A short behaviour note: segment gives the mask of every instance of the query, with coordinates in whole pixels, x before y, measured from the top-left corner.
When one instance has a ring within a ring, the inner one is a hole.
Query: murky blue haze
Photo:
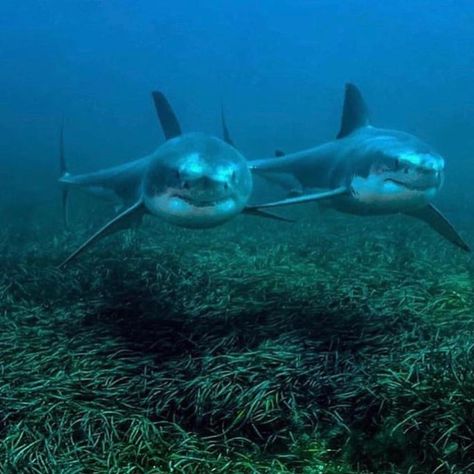
[[[276,146],[292,152],[332,138],[338,129],[344,82],[355,81],[366,95],[375,124],[411,131],[433,144],[448,158],[447,182],[441,198],[453,213],[468,212],[473,196],[471,189],[474,148],[474,90],[472,76],[474,68],[474,4],[469,0],[443,1],[417,0],[373,1],[369,0],[331,1],[175,1],[33,1],[15,2],[7,0],[0,5],[0,95],[2,207],[12,201],[30,206],[42,206],[54,203],[58,130],[61,117],[65,117],[67,155],[74,171],[84,171],[129,160],[149,152],[163,140],[148,93],[156,87],[165,91],[173,102],[185,129],[218,133],[220,101],[225,103],[231,130],[242,151],[250,158],[268,156]]]

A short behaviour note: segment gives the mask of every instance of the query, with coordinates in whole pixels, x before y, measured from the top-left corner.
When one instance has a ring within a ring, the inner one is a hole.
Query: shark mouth
[[[430,182],[420,183],[414,183],[406,181],[399,180],[391,177],[384,180],[386,182],[391,182],[395,184],[403,187],[411,191],[418,191],[422,192],[439,186],[439,181],[430,180]]]
[[[176,194],[171,197],[173,198],[177,198],[183,201],[189,205],[195,207],[201,208],[205,208],[214,207],[227,202],[232,198],[228,197],[219,199],[209,200],[198,200],[182,195]]]

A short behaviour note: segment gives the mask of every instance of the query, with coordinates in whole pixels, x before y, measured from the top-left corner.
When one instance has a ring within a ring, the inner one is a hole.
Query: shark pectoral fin
[[[154,102],[156,111],[162,127],[166,140],[176,137],[182,134],[181,128],[178,120],[174,111],[166,97],[162,92],[158,91],[153,91],[152,95]]]
[[[256,209],[276,207],[299,204],[330,199],[339,196],[349,194],[350,192],[349,188],[345,187],[341,187],[328,191],[310,194],[301,195],[296,197],[288,198],[283,200],[266,203],[250,206],[251,209]]]
[[[297,222],[293,219],[292,219],[281,216],[265,211],[264,211],[252,206],[248,206],[242,211],[244,214],[276,220],[291,223]]]
[[[426,207],[414,211],[408,212],[406,214],[419,219],[425,222],[441,235],[452,243],[465,251],[470,252],[470,246],[466,243],[446,217],[434,206],[430,204]]]
[[[106,224],[87,240],[61,263],[57,268],[61,268],[70,262],[78,256],[90,246],[105,237],[123,229],[127,229],[140,222],[143,216],[146,212],[146,209],[141,200],[129,208],[128,208]]]

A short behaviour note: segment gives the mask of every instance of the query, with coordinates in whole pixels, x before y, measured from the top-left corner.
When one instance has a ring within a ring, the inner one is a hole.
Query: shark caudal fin
[[[59,163],[60,179],[68,175],[68,170],[65,157],[64,146],[64,121],[62,121],[60,126],[59,143]],[[63,220],[66,230],[69,226],[69,187],[64,183],[61,191],[62,197],[62,206]]]
[[[227,124],[223,105],[221,105],[221,116],[222,134],[224,141],[230,145],[235,147],[235,144],[230,134]]]
[[[343,138],[349,135],[359,128],[370,125],[368,108],[359,89],[354,84],[346,83],[345,94],[340,130],[337,136],[338,139]]]
[[[166,97],[162,92],[158,91],[153,91],[152,95],[155,107],[163,132],[165,136],[166,140],[168,140],[181,135],[182,133],[181,127],[175,113]]]

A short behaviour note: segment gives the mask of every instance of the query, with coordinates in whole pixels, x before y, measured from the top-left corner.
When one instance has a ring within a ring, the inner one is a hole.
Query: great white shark
[[[346,84],[341,127],[336,139],[313,148],[290,154],[279,153],[277,157],[252,161],[249,166],[253,172],[273,179],[279,175],[289,175],[299,183],[301,195],[256,206],[259,209],[270,208],[319,201],[342,212],[360,215],[377,215],[401,213],[424,221],[445,238],[465,251],[470,251],[469,247],[445,216],[432,203],[444,181],[445,159],[430,146],[411,134],[400,131],[378,128],[371,125],[367,106],[358,88],[352,84]]]
[[[71,188],[78,188],[97,197],[114,201],[123,208],[120,213],[88,239],[58,266],[64,266],[97,241],[119,230],[130,228],[141,222],[144,215],[152,215],[177,226],[191,228],[209,228],[222,224],[241,213],[285,221],[289,220],[247,205],[252,189],[253,182],[247,159],[233,146],[222,112],[222,120],[224,140],[202,133],[183,133],[172,107],[163,93],[156,91],[152,93],[157,113],[167,140],[152,154],[125,164],[90,173],[73,175],[67,170],[64,152],[63,129],[60,136],[60,162],[61,176],[59,180],[63,193],[64,218],[67,224],[68,195]]]

